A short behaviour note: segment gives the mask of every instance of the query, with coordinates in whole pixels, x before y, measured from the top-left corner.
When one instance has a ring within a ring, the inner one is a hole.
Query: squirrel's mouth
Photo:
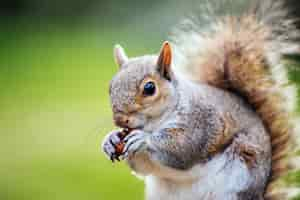
[[[123,126],[119,128],[121,128],[126,129],[130,131],[137,129],[141,130],[142,128],[143,130],[144,126]]]
[[[120,128],[125,129],[131,131],[135,129],[140,129],[140,130],[144,128],[144,126],[142,125],[134,125],[136,126],[127,124],[121,123],[114,122],[116,123],[114,124]]]
[[[144,124],[142,120],[137,120],[133,118],[124,117],[121,115],[115,115],[114,117],[114,121],[115,125],[121,128],[126,129],[142,129],[144,128]]]

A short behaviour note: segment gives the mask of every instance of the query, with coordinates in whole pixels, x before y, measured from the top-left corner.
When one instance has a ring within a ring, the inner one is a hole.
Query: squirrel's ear
[[[159,71],[163,77],[164,77],[169,80],[171,80],[171,68],[172,52],[170,44],[168,41],[165,41],[162,46],[158,59],[157,63]]]
[[[115,60],[119,67],[120,69],[128,60],[128,58],[124,50],[121,46],[117,44],[116,46],[115,44],[114,50],[114,54]]]

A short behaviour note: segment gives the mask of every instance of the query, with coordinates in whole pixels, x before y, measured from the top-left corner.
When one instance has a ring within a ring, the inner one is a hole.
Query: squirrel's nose
[[[115,114],[114,117],[114,121],[116,125],[123,128],[127,128],[129,123],[129,117],[126,116],[122,114]]]

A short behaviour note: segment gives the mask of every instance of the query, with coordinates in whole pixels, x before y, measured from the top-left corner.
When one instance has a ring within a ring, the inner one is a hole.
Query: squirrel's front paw
[[[145,131],[138,130],[134,130],[128,135],[124,138],[125,146],[123,152],[123,158],[126,158],[131,157],[138,153],[143,152],[146,150],[147,144],[147,139],[149,138],[149,134],[144,132]]]
[[[116,159],[119,160],[118,149],[118,145],[122,144],[121,143],[121,140],[120,135],[121,131],[112,131],[107,135],[103,141],[102,146],[103,151],[106,153],[109,158],[113,161]]]

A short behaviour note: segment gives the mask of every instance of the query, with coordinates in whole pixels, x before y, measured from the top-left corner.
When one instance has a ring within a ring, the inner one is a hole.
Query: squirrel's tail
[[[204,6],[206,11],[201,10],[201,17],[192,18],[184,21],[183,25],[176,29],[173,38],[175,45],[179,51],[181,60],[175,60],[179,66],[184,66],[191,78],[203,82],[231,91],[245,98],[255,109],[262,119],[271,136],[272,150],[272,169],[265,196],[266,199],[288,199],[283,188],[282,176],[292,170],[296,170],[294,159],[297,154],[297,142],[300,137],[300,129],[296,129],[300,124],[295,115],[296,105],[296,94],[295,87],[288,81],[286,65],[284,57],[289,54],[300,55],[300,32],[298,32],[295,19],[291,16],[283,0],[261,0],[253,6],[247,5],[246,1],[234,0],[223,0],[221,1],[214,1]],[[230,8],[228,13],[223,9]]]

